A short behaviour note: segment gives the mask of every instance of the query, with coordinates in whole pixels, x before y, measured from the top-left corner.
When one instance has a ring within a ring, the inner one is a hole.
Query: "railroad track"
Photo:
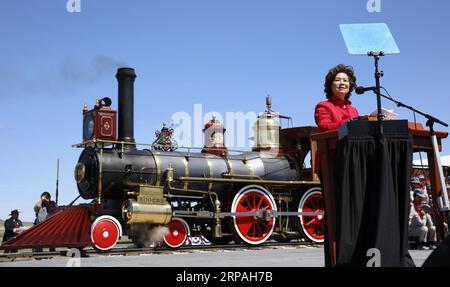
[[[317,247],[322,245],[312,244],[314,243],[298,241],[298,242],[281,243],[279,242],[267,242],[261,245],[252,247],[242,244],[210,245],[193,245],[183,246],[176,249],[165,247],[160,247],[138,248],[132,246],[120,247],[125,243],[117,244],[120,245],[106,252],[100,252],[92,248],[87,248],[78,253],[81,257],[116,256],[135,256],[147,254],[162,254],[185,253],[194,253],[200,251],[208,251],[210,252],[226,250],[230,251],[237,250],[253,250],[270,249],[286,247],[306,246]],[[59,258],[65,258],[69,257],[75,253],[69,249],[64,250],[37,252],[28,251],[15,253],[6,253],[0,254],[0,262],[9,262],[19,260],[35,260]]]

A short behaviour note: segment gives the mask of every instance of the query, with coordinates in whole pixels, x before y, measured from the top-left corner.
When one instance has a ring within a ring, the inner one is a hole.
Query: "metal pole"
[[[440,197],[438,201],[439,205],[439,211],[442,212],[446,212],[447,214],[447,223],[449,227],[450,225],[450,211],[449,200],[446,188],[445,180],[443,172],[442,165],[440,160],[440,156],[436,134],[434,133],[433,126],[433,122],[432,122],[428,125],[430,126],[432,146],[433,148],[433,152],[438,171],[439,178],[439,182],[441,186],[441,192]]]
[[[99,205],[101,203],[102,185],[102,171],[103,153],[103,145],[100,149],[99,166],[99,174],[98,191],[98,201]],[[122,146],[123,148],[123,145]]]
[[[56,186],[56,191],[55,195],[56,199],[56,205],[58,205],[59,193],[59,159],[57,159],[57,169]]]
[[[375,79],[376,81],[375,92],[377,96],[377,112],[378,126],[379,134],[382,135],[383,133],[383,128],[382,121],[384,117],[382,113],[381,100],[381,94],[380,89],[381,87],[380,82],[380,78],[384,76],[384,72],[383,71],[379,71],[379,60],[381,56],[385,56],[383,51],[380,51],[376,52],[372,51],[367,53],[369,54],[367,55],[374,57],[375,71]]]
[[[378,67],[379,56],[377,54],[375,57],[374,55],[375,63],[375,73],[376,85],[377,103],[377,115],[378,121],[382,121],[383,120],[383,116],[381,110],[381,105],[380,86],[380,77],[383,75],[382,72],[379,72]]]

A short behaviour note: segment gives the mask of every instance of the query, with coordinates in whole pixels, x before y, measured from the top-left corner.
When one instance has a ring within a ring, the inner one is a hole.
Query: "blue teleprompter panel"
[[[366,55],[370,52],[384,52],[384,54],[398,54],[400,51],[386,23],[364,23],[362,24],[343,24],[339,25],[343,37],[349,53],[355,55]]]

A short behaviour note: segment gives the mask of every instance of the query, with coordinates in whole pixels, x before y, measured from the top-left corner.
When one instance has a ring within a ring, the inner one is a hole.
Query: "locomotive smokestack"
[[[135,72],[133,68],[119,68],[117,72],[116,77],[118,81],[118,141],[123,141],[135,143],[134,134],[134,81],[136,77]],[[131,149],[135,149],[135,145],[125,145],[124,147]]]

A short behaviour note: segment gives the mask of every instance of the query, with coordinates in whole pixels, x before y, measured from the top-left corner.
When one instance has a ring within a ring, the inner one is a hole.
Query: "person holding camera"
[[[34,209],[34,210],[36,217],[34,224],[38,224],[48,218],[48,217],[52,211],[56,206],[55,202],[51,200],[51,196],[49,192],[46,191],[41,194],[41,197],[39,201],[35,204]]]
[[[49,192],[46,191],[41,194],[40,200],[36,203],[34,207],[34,211],[36,216],[36,218],[34,222],[34,226],[44,221],[48,218],[52,211],[57,206],[55,202],[51,200],[51,196]],[[42,248],[33,248],[33,252],[42,252]],[[54,251],[55,249],[50,247],[50,251]]]

